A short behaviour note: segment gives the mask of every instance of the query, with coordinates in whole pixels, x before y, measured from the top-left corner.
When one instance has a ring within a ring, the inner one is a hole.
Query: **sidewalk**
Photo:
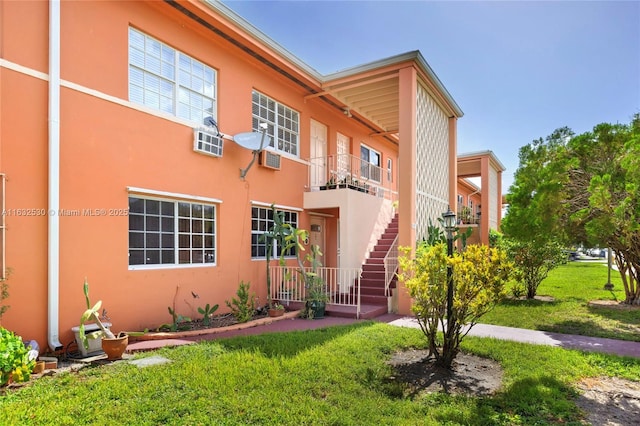
[[[640,359],[640,342],[635,342],[593,337],[572,335],[483,324],[478,324],[470,330],[469,336],[486,337],[535,344],[554,346],[585,351],[605,353],[631,357]],[[365,321],[346,318],[328,316],[319,320],[309,320],[297,318],[290,318],[272,322],[264,325],[212,334],[207,334],[196,336],[185,336],[180,339],[147,341],[131,343],[126,351],[133,352],[139,350],[149,350],[164,346],[186,344],[204,340],[213,340],[237,336],[316,329],[330,326],[351,324]],[[391,314],[386,314],[373,319],[373,321],[382,322],[401,327],[420,328],[415,318]]]

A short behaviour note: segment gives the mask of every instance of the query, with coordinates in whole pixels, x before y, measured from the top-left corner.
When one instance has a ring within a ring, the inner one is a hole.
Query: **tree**
[[[446,245],[441,243],[431,246],[423,243],[418,246],[414,259],[409,257],[409,248],[401,248],[404,254],[399,259],[401,273],[397,276],[404,282],[413,302],[412,309],[428,342],[430,356],[434,356],[437,364],[451,370],[453,361],[458,353],[461,342],[482,315],[486,314],[501,300],[505,293],[505,284],[509,277],[512,268],[503,250],[480,245],[469,245],[464,252],[448,257]],[[447,304],[447,266],[452,267],[452,277],[454,288],[454,299],[451,322],[446,324]],[[441,345],[438,337],[439,328],[443,335]]]
[[[534,236],[541,242],[548,240],[562,240],[565,231],[557,220],[559,209],[562,205],[563,188],[566,186],[568,179],[562,156],[567,143],[574,134],[570,129],[565,127],[556,130],[545,139],[540,138],[521,148],[519,152],[519,166],[514,175],[514,182],[509,189],[506,199],[509,206],[507,213],[501,223],[501,231],[506,237],[520,241],[528,241]]]
[[[585,133],[575,138],[569,143],[567,152],[569,183],[567,187],[567,195],[564,201],[567,210],[564,220],[574,231],[577,238],[594,245],[610,247],[614,250],[616,264],[621,275],[625,292],[625,303],[640,305],[640,115],[636,114],[629,125],[611,124],[606,123],[595,126],[592,132]]]
[[[520,164],[507,197],[509,208],[501,228],[506,236],[519,242],[553,240],[571,244],[610,247],[614,250],[616,263],[621,275],[625,290],[625,303],[640,305],[640,116],[636,114],[629,125],[603,123],[594,127],[593,131],[576,136],[567,128],[558,129],[544,140],[540,139],[520,149]]]
[[[526,287],[527,298],[531,299],[535,297],[539,285],[547,276],[550,271],[566,261],[561,242],[567,240],[565,229],[558,219],[561,213],[564,190],[567,184],[567,177],[564,156],[567,143],[574,134],[571,130],[565,127],[556,130],[545,139],[539,139],[521,148],[519,153],[520,165],[514,176],[514,182],[506,197],[509,204],[508,212],[503,221],[501,227],[505,237],[501,243],[507,250],[515,265],[515,278]]]

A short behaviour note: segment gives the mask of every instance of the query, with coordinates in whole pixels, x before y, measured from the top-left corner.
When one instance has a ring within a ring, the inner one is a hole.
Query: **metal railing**
[[[358,317],[360,312],[360,281],[362,272],[362,268],[341,268],[322,267],[316,268],[315,273],[325,284],[324,290],[330,305],[356,306]],[[302,272],[299,267],[277,266],[268,267],[271,279],[271,298],[286,305],[290,302],[305,302],[307,294],[307,290],[303,274],[312,272],[312,268],[305,268]]]
[[[397,192],[395,186],[385,174],[381,167],[349,154],[335,154],[324,157],[311,158],[309,162],[309,187],[313,190],[320,190],[348,188],[393,201],[397,200]]]
[[[394,240],[383,260],[385,271],[385,295],[390,296],[389,288],[391,283],[395,276],[398,269],[398,243],[399,235],[396,235]]]

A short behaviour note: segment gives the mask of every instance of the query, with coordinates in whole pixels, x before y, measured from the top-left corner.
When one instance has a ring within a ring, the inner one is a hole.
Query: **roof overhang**
[[[326,75],[320,74],[219,1],[207,0],[200,2],[185,0],[173,1],[165,0],[169,4],[186,14],[250,56],[280,74],[300,88],[306,101],[318,98],[356,120],[369,129],[371,136],[382,136],[393,142],[398,142],[399,120],[399,71],[407,67],[415,67],[420,82],[449,117],[463,117],[463,112],[419,52],[414,51],[398,55]]]
[[[490,166],[500,173],[507,170],[491,150],[487,150],[485,151],[480,151],[476,152],[459,154],[457,157],[457,167],[458,171],[457,178],[465,178],[476,177],[481,175],[482,158],[488,158]]]

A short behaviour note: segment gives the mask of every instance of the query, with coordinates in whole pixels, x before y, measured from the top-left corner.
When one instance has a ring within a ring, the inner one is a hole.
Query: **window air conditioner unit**
[[[194,151],[216,157],[222,157],[223,153],[223,140],[222,136],[208,128],[194,128]]]
[[[259,164],[263,167],[275,170],[280,170],[281,166],[281,155],[268,150],[263,150],[260,155]]]

